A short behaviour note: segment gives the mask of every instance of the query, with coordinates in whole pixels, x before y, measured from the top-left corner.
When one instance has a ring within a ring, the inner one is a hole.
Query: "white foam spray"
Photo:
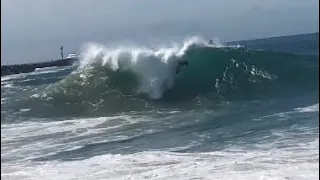
[[[147,93],[151,98],[156,99],[160,98],[165,91],[171,88],[174,82],[176,74],[177,63],[189,48],[194,45],[206,47],[221,47],[221,44],[210,44],[201,37],[191,37],[180,43],[175,43],[157,48],[151,48],[132,46],[121,46],[114,48],[110,48],[104,45],[96,43],[88,43],[80,55],[80,69],[85,69],[94,64],[108,68],[114,71],[126,71],[128,70],[138,75],[139,81],[139,88],[137,93]]]

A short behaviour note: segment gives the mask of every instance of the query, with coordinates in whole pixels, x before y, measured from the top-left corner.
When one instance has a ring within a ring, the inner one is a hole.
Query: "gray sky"
[[[196,0],[67,0],[1,0],[1,64],[12,64],[26,62],[43,61],[60,58],[59,46],[64,45],[65,54],[78,51],[82,44],[91,41],[107,44],[123,42],[131,42],[149,44],[167,41],[171,39],[178,40],[184,37],[194,35],[200,35],[206,38],[217,37],[223,41],[247,39],[313,32],[318,32],[319,20],[319,0]]]

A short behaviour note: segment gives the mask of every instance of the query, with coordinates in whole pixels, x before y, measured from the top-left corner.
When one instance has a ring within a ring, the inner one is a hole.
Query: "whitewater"
[[[192,37],[180,42],[176,42],[150,47],[126,45],[113,46],[95,42],[88,43],[82,47],[79,61],[72,66],[37,69],[33,72],[1,77],[1,178],[6,179],[171,179],[319,179],[319,173],[319,60],[317,55],[300,55],[293,52],[280,52],[249,48],[240,44],[220,44],[216,42],[212,44],[200,37]],[[178,62],[187,61],[189,66],[179,67]]]

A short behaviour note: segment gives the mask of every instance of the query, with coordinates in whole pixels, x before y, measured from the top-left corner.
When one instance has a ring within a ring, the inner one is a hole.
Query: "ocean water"
[[[126,46],[110,47],[97,43],[92,43],[83,48],[79,62],[73,66],[38,69],[31,73],[13,75],[1,77],[1,178],[6,179],[127,179],[172,179],[176,180],[185,179],[238,179],[319,179],[319,58],[317,54],[295,53],[297,47],[292,47],[290,53],[290,42],[285,52],[276,52],[268,50],[247,48],[238,44],[229,45],[217,44],[212,45],[198,37],[192,37],[183,41],[154,47]],[[177,61],[188,60],[189,66],[180,68],[180,73],[176,74]],[[305,48],[305,52],[314,52],[314,49]],[[319,39],[313,39],[312,44]]]

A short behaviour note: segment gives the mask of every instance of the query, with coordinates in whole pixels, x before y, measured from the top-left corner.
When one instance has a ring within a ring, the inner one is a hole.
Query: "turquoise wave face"
[[[174,85],[171,90],[165,93],[164,98],[177,98],[183,95],[183,98],[199,95],[204,95],[207,93],[213,94],[225,98],[238,98],[260,97],[279,94],[280,95],[288,94],[297,90],[318,90],[318,70],[319,68],[318,57],[314,56],[305,56],[263,51],[251,51],[244,48],[203,48],[193,47],[182,57],[189,62],[188,68],[184,68],[181,73],[177,78]]]

